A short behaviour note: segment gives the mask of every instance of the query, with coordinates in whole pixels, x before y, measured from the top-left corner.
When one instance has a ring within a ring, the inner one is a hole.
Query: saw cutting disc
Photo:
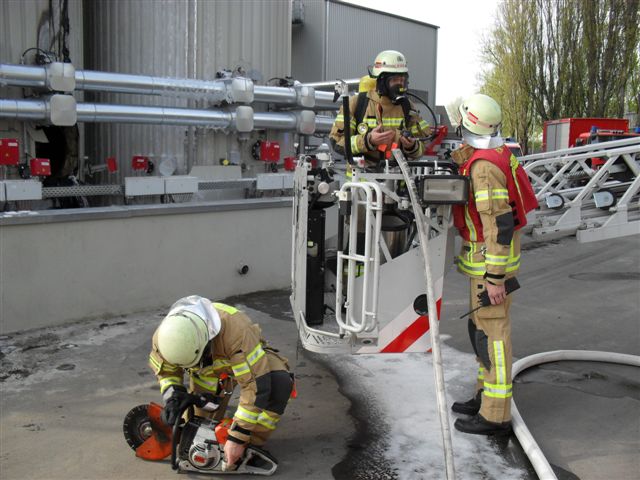
[[[130,410],[125,417],[123,425],[123,431],[125,439],[130,447],[135,450],[149,438],[151,437],[153,432],[151,420],[148,413],[148,409],[149,405],[145,404],[143,405],[139,405]]]

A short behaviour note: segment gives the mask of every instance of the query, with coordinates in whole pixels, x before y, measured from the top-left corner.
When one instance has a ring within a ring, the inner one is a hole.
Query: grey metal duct
[[[242,103],[263,102],[310,108],[338,109],[337,105],[333,103],[333,95],[328,92],[316,92],[312,87],[300,84],[290,87],[254,86],[250,79],[240,77],[209,81],[194,79],[182,79],[81,70],[76,71],[71,64],[64,64],[56,62],[43,67],[5,64],[0,64],[0,85],[39,88],[63,91],[84,90],[120,93],[175,96],[193,98],[204,98],[215,102]]]
[[[76,124],[77,120],[77,105],[73,96],[59,94],[61,95],[52,95],[49,99],[43,100],[22,100],[0,99],[0,118],[5,118],[14,120],[41,121],[55,125],[62,126],[71,126]]]
[[[335,85],[336,81],[323,81],[321,82],[306,82],[302,85],[306,86],[311,87],[317,90],[333,90]],[[349,85],[353,86],[354,85],[359,85],[361,79],[357,78],[342,80]],[[322,92],[322,93],[326,94],[326,92]]]
[[[291,112],[276,112],[254,113],[250,106],[239,106],[232,112],[217,110],[205,110],[159,107],[85,103],[75,104],[73,97],[66,95],[53,95],[50,100],[10,100],[0,99],[0,117],[18,120],[41,121],[54,123],[56,116],[56,109],[62,109],[53,102],[73,101],[74,111],[74,120],[81,122],[112,123],[116,122],[164,125],[206,126],[211,128],[235,130],[248,133],[256,128],[266,128],[278,130],[294,130],[303,134],[328,131],[334,120],[330,117],[317,117],[314,112],[308,110]],[[64,113],[68,114],[71,106],[64,103]]]

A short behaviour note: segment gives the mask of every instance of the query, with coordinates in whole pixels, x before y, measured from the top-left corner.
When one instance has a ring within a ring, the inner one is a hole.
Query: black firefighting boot
[[[457,419],[454,424],[454,427],[459,431],[470,434],[486,435],[490,436],[495,435],[509,435],[512,431],[511,422],[498,423],[490,422],[485,419],[479,414],[478,414],[468,419]]]
[[[475,396],[471,399],[465,402],[454,402],[451,408],[453,412],[468,415],[475,415],[479,412],[481,405],[481,398],[482,390],[479,390]]]

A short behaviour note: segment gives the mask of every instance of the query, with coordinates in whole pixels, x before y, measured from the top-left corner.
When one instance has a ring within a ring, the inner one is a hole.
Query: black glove
[[[161,414],[161,420],[166,424],[170,426],[174,425],[183,408],[183,401],[188,395],[185,388],[181,386],[173,386],[173,392],[167,401]]]

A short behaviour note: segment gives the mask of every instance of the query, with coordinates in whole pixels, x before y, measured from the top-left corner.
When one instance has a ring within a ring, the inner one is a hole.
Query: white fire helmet
[[[465,142],[475,148],[484,149],[495,148],[501,146],[504,142],[500,134],[500,130],[502,119],[502,113],[499,104],[492,98],[483,94],[475,94],[465,100],[460,104],[459,111],[461,116],[460,125],[461,123],[462,136]]]
[[[374,60],[374,64],[371,69],[371,76],[377,78],[382,73],[409,73],[405,56],[400,52],[393,50],[386,50],[379,53]]]
[[[184,368],[191,368],[198,364],[212,336],[212,332],[203,317],[186,309],[172,309],[159,325],[157,336],[157,344],[160,355],[168,362]]]

